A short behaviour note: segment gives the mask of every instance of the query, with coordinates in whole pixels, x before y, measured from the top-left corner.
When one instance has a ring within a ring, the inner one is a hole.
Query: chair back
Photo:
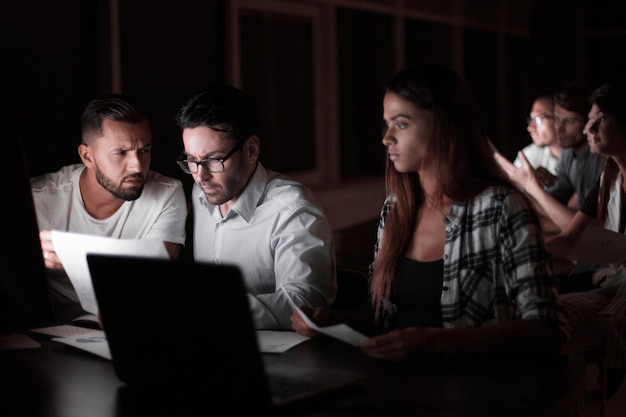
[[[337,266],[337,295],[335,300],[331,307],[337,309],[349,309],[365,307],[368,303],[369,298],[368,277],[366,273],[358,268],[343,266]]]

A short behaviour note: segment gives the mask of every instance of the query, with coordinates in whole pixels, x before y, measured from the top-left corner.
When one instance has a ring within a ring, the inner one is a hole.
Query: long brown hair
[[[432,111],[434,132],[427,151],[427,158],[434,163],[441,189],[438,197],[447,196],[454,201],[462,202],[471,199],[489,186],[499,184],[511,185],[496,163],[483,121],[471,92],[461,77],[449,68],[434,66],[413,66],[398,72],[387,81],[386,91],[394,93],[414,104],[417,108]],[[382,300],[388,298],[398,262],[408,245],[416,228],[418,212],[425,200],[418,173],[399,173],[387,158],[386,167],[386,194],[392,197],[392,206],[385,222],[384,235],[380,243],[372,274],[371,287],[371,299],[378,320],[380,313],[379,307]]]

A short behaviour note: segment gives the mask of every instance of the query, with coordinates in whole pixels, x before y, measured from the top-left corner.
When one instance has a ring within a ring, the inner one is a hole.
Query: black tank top
[[[403,328],[412,326],[427,327],[442,327],[441,306],[440,300],[443,282],[443,260],[427,262],[422,262],[402,257],[399,263],[397,272],[391,287],[390,301],[396,306],[397,318],[397,328]]]

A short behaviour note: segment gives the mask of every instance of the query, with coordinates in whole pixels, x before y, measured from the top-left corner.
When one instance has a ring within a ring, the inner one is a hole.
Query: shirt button
[[[447,232],[451,232],[452,231],[452,227],[448,226],[447,225],[446,230]]]
[[[212,257],[212,262],[216,264],[220,263],[219,262],[219,259],[215,257],[213,259]]]
[[[444,261],[448,259],[448,255],[446,254],[444,254],[442,258]]]

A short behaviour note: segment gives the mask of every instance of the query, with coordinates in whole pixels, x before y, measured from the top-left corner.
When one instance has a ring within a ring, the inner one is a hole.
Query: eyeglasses
[[[245,141],[240,141],[237,145],[222,158],[206,158],[199,161],[184,159],[179,159],[176,161],[182,171],[188,174],[196,174],[199,170],[199,166],[201,166],[210,173],[220,173],[225,171],[224,162],[241,149]],[[183,154],[180,158],[184,158]]]
[[[554,118],[554,116],[546,115],[542,115],[544,116],[540,116],[528,117],[527,120],[527,124],[529,124],[533,123],[536,125],[541,125],[545,119],[553,120]]]

